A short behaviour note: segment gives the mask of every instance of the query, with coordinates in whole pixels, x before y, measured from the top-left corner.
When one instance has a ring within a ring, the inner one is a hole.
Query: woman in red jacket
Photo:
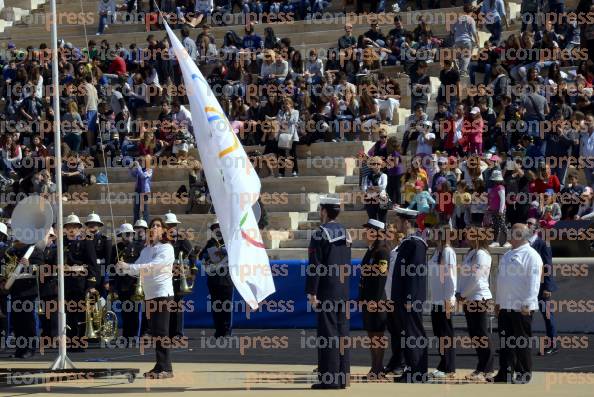
[[[547,164],[541,166],[538,171],[537,178],[535,181],[535,193],[545,193],[548,189],[552,189],[557,194],[560,190],[560,182],[557,176],[551,173],[550,166]]]

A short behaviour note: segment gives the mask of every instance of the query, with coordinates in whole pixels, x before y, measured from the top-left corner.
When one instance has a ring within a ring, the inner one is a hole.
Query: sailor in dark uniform
[[[84,351],[88,343],[87,337],[83,338],[85,334],[85,296],[88,291],[97,291],[100,279],[100,270],[97,263],[95,247],[92,240],[87,240],[81,234],[82,225],[77,215],[71,214],[64,220],[64,229],[65,233],[64,244],[65,277],[64,284],[66,309],[67,337],[70,342],[70,351]]]
[[[8,290],[10,294],[11,300],[10,308],[11,314],[11,321],[15,339],[16,349],[11,358],[18,358],[27,359],[34,355],[37,343],[35,318],[36,302],[38,295],[37,276],[40,266],[44,264],[44,258],[43,251],[36,247],[28,259],[23,257],[28,250],[29,246],[18,241],[14,241],[11,247],[7,249],[3,258],[3,266],[7,265],[9,261],[13,260],[23,265],[23,268],[12,285]]]
[[[127,344],[138,336],[140,321],[140,302],[135,302],[132,298],[135,293],[139,278],[133,276],[114,274],[111,287],[117,295],[117,298],[120,302],[122,321],[122,336]],[[134,240],[134,230],[132,224],[126,223],[121,225],[117,233],[122,240],[116,244],[116,249],[112,251],[113,256],[111,263],[117,263],[121,260],[127,263],[135,263],[145,245]]]
[[[5,278],[0,277],[0,337],[4,341],[8,334],[8,291],[5,290],[4,287]],[[9,240],[8,229],[6,224],[0,222],[0,258],[4,258],[5,252],[10,246]]]
[[[398,253],[398,249],[403,238],[404,238],[404,234],[399,232],[394,234],[394,247],[390,254],[390,258],[387,278],[385,290],[386,290],[386,295],[390,300],[391,306],[387,316],[387,327],[390,334],[390,346],[392,354],[388,362],[383,371],[386,374],[393,374],[397,377],[400,377],[405,369],[403,349],[401,345],[401,337],[402,327],[393,303],[391,300],[392,294],[392,281],[396,258]]]
[[[95,248],[97,263],[99,267],[101,276],[99,287],[102,295],[106,295],[109,289],[109,276],[107,270],[109,267],[112,254],[113,243],[111,238],[101,232],[100,228],[104,226],[98,214],[92,212],[87,218],[85,222],[86,230],[86,238],[92,241]]]
[[[367,331],[370,343],[371,361],[371,368],[367,376],[370,379],[384,378],[383,368],[384,344],[384,333],[387,322],[387,302],[385,289],[390,251],[386,241],[385,224],[375,219],[369,219],[367,223],[363,225],[365,232],[368,248],[361,262],[361,275],[359,285],[359,303],[363,318],[363,328]]]
[[[349,298],[349,278],[351,262],[351,242],[346,229],[335,220],[340,212],[340,202],[338,198],[326,197],[320,197],[320,210],[321,226],[313,232],[309,247],[309,262],[306,278],[306,291],[311,308],[317,313],[318,365],[319,382],[312,385],[312,389],[340,389],[349,386],[350,369],[349,350],[343,346],[348,346],[349,328],[348,302]]]
[[[44,257],[45,261],[44,266],[39,275],[40,305],[43,312],[39,317],[41,332],[41,336],[51,338],[58,336],[58,313],[56,305],[58,301],[57,257],[57,250],[56,237],[54,233],[54,229],[50,229],[48,245],[44,248]]]
[[[229,270],[227,252],[220,228],[219,224],[216,220],[210,227],[212,236],[198,255],[199,260],[203,261],[203,268],[207,278],[207,285],[211,299],[210,309],[212,313],[215,330],[214,338],[224,337],[231,334],[232,310],[233,285]]]
[[[426,334],[423,327],[423,308],[426,298],[427,268],[427,245],[416,229],[415,219],[419,212],[399,207],[395,211],[397,215],[395,225],[397,232],[404,233],[407,237],[403,239],[398,249],[392,277],[392,285],[391,292],[398,318],[403,331],[403,339],[401,343],[404,347],[404,353],[406,368],[401,377],[394,379],[398,382],[419,383],[426,381],[428,366],[428,352]]]
[[[183,330],[184,326],[183,321],[184,309],[183,296],[190,294],[186,291],[182,291],[181,284],[182,274],[186,274],[186,278],[194,278],[197,270],[195,263],[196,257],[191,243],[180,235],[177,227],[180,223],[175,214],[170,212],[165,215],[165,224],[170,242],[174,248],[175,260],[173,268],[173,276],[174,300],[176,304],[176,309],[170,313],[170,338],[183,337]],[[184,269],[180,266],[189,265]],[[180,253],[182,258],[182,263],[180,263]]]

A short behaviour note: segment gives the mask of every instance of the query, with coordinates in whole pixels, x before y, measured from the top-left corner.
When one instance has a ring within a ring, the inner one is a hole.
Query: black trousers
[[[148,317],[147,318],[146,302],[143,302],[142,307],[142,312],[140,330],[140,336],[151,333],[150,327],[150,323]]]
[[[401,188],[401,175],[388,175],[387,193],[393,203],[393,204],[402,205]]]
[[[345,386],[349,383],[350,371],[350,355],[348,347],[341,349],[341,344],[345,344],[346,340],[349,336],[349,320],[346,314],[346,304],[333,302],[319,311],[317,316],[318,364],[319,379],[321,383],[332,386],[338,387]]]
[[[49,311],[51,303],[49,302],[57,302],[57,296],[50,296],[41,298],[43,299],[42,307],[44,310],[44,314],[40,315],[39,317],[41,332],[41,337],[48,337],[52,338],[58,336],[58,313],[55,311]]]
[[[15,355],[18,356],[28,351],[34,352],[36,348],[36,333],[35,310],[26,310],[23,308],[32,307],[35,305],[27,303],[30,302],[34,303],[36,297],[24,297],[22,298],[16,298],[12,300],[11,320],[15,338],[16,340],[16,346]],[[17,310],[15,308],[15,302],[20,302],[20,307],[16,306]]]
[[[140,321],[139,318],[140,302],[135,302],[127,297],[121,299],[121,305],[122,309],[121,313],[122,319],[122,336],[126,338],[133,338],[138,336],[139,326]]]
[[[488,315],[486,310],[480,310],[478,301],[469,311],[468,305],[464,305],[464,311],[467,323],[469,336],[473,339],[478,341],[475,348],[478,358],[478,363],[476,369],[479,372],[490,373],[493,369],[493,353],[488,330]]]
[[[403,342],[401,338],[401,344],[403,348],[406,365],[411,368],[411,377],[410,382],[422,382],[428,371],[428,342],[423,324],[422,312],[418,312],[413,309],[408,311],[403,303],[397,303],[396,305],[399,320],[405,333],[400,337],[405,339]]]
[[[381,209],[379,204],[365,204],[365,208],[369,219],[375,219],[381,222],[386,222],[386,219],[388,210],[386,209]]]
[[[390,333],[391,337],[391,349],[392,355],[386,367],[393,368],[397,368],[401,367],[404,363],[404,356],[403,349],[401,344],[401,340],[402,326],[400,322],[397,314],[395,310],[388,313],[387,320],[387,328]]]
[[[211,310],[213,317],[215,332],[214,336],[217,337],[226,336],[231,334],[231,326],[233,306],[232,307],[233,285],[222,285],[206,281],[211,298]]]
[[[80,340],[85,334],[85,310],[80,310],[82,304],[84,308],[85,296],[69,296],[65,298],[66,308],[65,306],[66,311],[67,337],[70,338],[70,342],[72,346],[80,345]]]
[[[523,315],[521,312],[512,310],[500,310],[498,318],[498,323],[500,340],[499,371],[497,376],[500,378],[505,378],[511,381],[514,371],[523,376],[531,374],[532,370],[531,343],[532,345],[532,324],[533,312],[528,315]]]
[[[455,359],[454,336],[454,331],[451,316],[448,318],[445,309],[443,305],[433,305],[431,313],[431,319],[434,336],[439,337],[439,349],[440,361],[437,367],[437,370],[447,373],[451,373],[455,372]]]
[[[147,301],[148,309],[148,314],[151,332],[151,336],[155,346],[156,352],[156,363],[153,371],[159,372],[163,371],[172,372],[170,349],[165,346],[170,346],[171,341],[166,341],[169,337],[170,314],[169,309],[173,301],[173,297],[162,297]],[[165,339],[166,343],[162,343]]]
[[[67,193],[70,186],[73,185],[83,185],[86,181],[86,177],[82,175],[76,175],[72,176],[62,176],[63,192]]]
[[[183,297],[179,296],[175,296],[173,299],[176,305],[176,311],[170,313],[169,322],[169,335],[171,338],[176,337],[183,337],[183,316],[182,305]]]

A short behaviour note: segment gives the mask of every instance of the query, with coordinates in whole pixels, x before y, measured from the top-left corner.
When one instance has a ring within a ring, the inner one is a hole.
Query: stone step
[[[300,259],[304,260],[308,259],[308,250],[305,248],[280,248],[278,249],[271,249],[267,250],[268,255],[270,260],[281,260]],[[366,251],[366,249],[358,248],[353,248],[351,252],[352,259],[358,259],[362,258]]]
[[[110,215],[112,210],[114,215],[122,216],[129,215],[133,204],[135,200],[134,193],[126,193],[110,190],[111,194],[109,195],[110,201],[107,200],[107,193],[105,193],[105,198],[97,200],[71,200],[64,202],[64,208],[68,207],[69,211],[85,215],[93,211],[104,216]],[[260,196],[261,202],[266,211],[270,213],[302,212],[307,213],[317,211],[319,203],[319,194],[313,193],[290,194],[284,193],[262,193]],[[188,201],[187,197],[178,198],[166,192],[156,192],[150,202],[151,212],[164,213],[170,210],[177,214],[184,214],[186,210]],[[193,213],[206,213],[211,205],[207,201],[195,207]]]
[[[357,166],[357,162],[355,158],[318,156],[312,158],[302,159],[298,159],[300,176],[346,176],[353,175]],[[154,168],[153,175],[153,181],[179,181],[183,183],[188,183],[189,169],[184,165],[179,166],[158,166]],[[129,168],[118,165],[106,169],[102,167],[85,169],[85,172],[90,175],[98,175],[101,173],[107,174],[109,183],[118,183],[129,182],[133,180],[129,174]],[[265,164],[259,160],[254,162],[261,167]],[[268,176],[268,174],[260,173],[261,178]]]
[[[275,178],[266,178],[261,181],[262,185],[261,192],[272,193],[334,193],[337,186],[343,185],[344,177],[328,176],[297,176],[299,177]],[[107,186],[100,184],[96,184],[84,187],[80,186],[71,186],[69,193],[74,194],[73,199],[82,199],[91,200],[100,199],[104,200],[107,196]],[[172,194],[178,190],[182,183],[179,181],[157,181],[152,183],[152,190],[155,192],[168,192]],[[109,183],[111,192],[126,193],[134,192],[135,186],[132,181],[127,183]]]
[[[209,226],[217,217],[213,214],[193,214],[177,213],[177,218],[181,223],[178,227],[182,230],[189,232],[200,234],[205,234]],[[289,212],[279,213],[269,213],[269,228],[273,230],[286,231],[297,229],[299,224],[306,221],[307,213]],[[107,230],[111,231],[113,224],[117,228],[124,223],[133,223],[132,206],[128,215],[114,215],[113,220],[109,214],[99,214],[103,221]],[[164,218],[166,211],[157,212],[151,211],[151,207],[149,206],[150,217],[159,217]],[[76,213],[83,223],[85,217],[90,211]],[[74,211],[68,211],[65,207],[64,214],[67,215]]]

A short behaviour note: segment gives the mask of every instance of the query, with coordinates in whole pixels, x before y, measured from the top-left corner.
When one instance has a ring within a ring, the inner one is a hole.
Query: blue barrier
[[[267,298],[256,313],[249,310],[246,314],[246,305],[237,292],[234,292],[233,303],[233,328],[277,329],[282,328],[316,328],[316,316],[314,312],[308,311],[307,298],[305,292],[305,270],[310,261],[306,260],[273,260],[270,261],[276,292]],[[184,313],[185,328],[209,328],[213,327],[212,315],[209,311],[208,290],[206,284],[206,277],[197,277],[192,294],[186,297],[186,308],[194,310]],[[350,274],[350,299],[355,300],[358,294],[358,272],[356,275]],[[359,311],[351,313],[351,329],[360,329],[362,325],[361,315]],[[352,260],[352,265],[360,265],[361,259]]]

